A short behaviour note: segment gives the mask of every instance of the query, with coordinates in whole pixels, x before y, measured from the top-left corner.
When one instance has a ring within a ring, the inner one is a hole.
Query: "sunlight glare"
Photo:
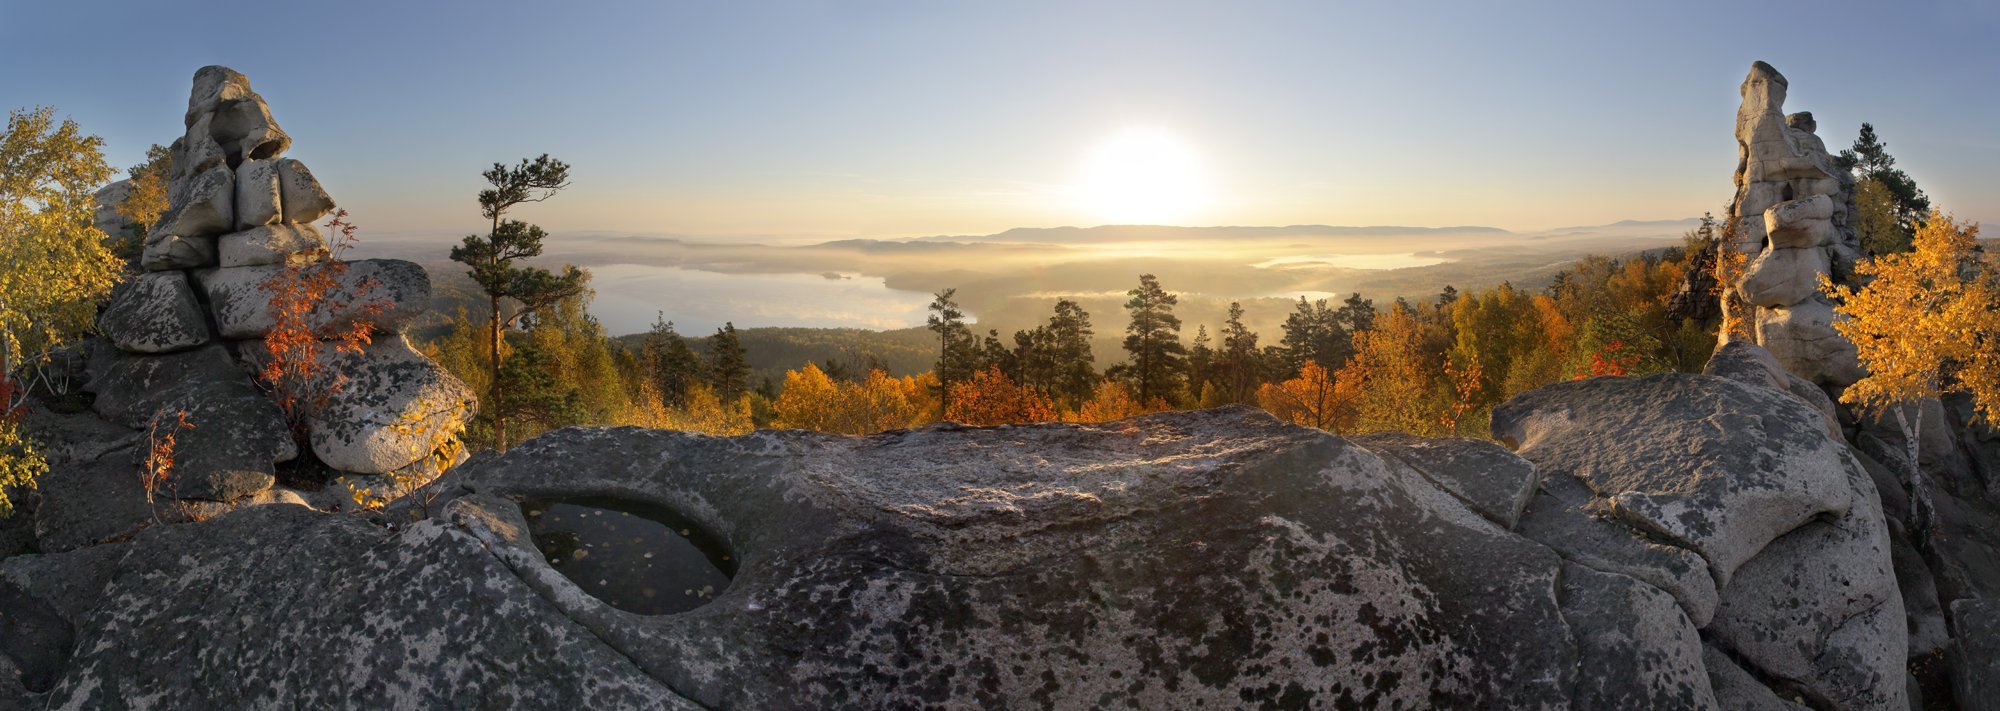
[[[1207,203],[1208,193],[1198,157],[1190,145],[1165,128],[1133,127],[1119,131],[1096,149],[1086,163],[1080,188],[1081,207],[1108,224],[1174,224],[1198,212]]]

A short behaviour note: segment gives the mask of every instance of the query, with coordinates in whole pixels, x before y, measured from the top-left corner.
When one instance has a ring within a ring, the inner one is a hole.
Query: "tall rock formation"
[[[1861,251],[1852,220],[1852,178],[1829,155],[1810,112],[1783,114],[1788,82],[1776,69],[1761,61],[1754,63],[1741,88],[1742,102],[1735,124],[1740,160],[1734,175],[1733,230],[1725,248],[1739,265],[1724,297],[1724,340],[1746,340],[1764,346],[1790,371],[1826,388],[1842,388],[1864,376],[1852,344],[1835,332],[1832,305],[1817,292],[1821,276],[1845,281]]]
[[[178,433],[175,472],[164,493],[173,498],[229,503],[256,497],[272,487],[277,465],[301,454],[279,410],[252,375],[267,351],[262,339],[275,327],[268,288],[287,267],[321,264],[330,258],[327,240],[313,224],[333,210],[335,204],[304,164],[283,156],[292,143],[244,75],[224,67],[209,65],[195,74],[181,137],[172,142],[168,211],[144,234],[139,273],[115,291],[98,320],[104,338],[93,344],[87,367],[96,415],[118,427],[141,431],[161,416],[187,411],[194,427]],[[429,298],[430,281],[421,267],[398,259],[348,262],[329,304],[359,303],[371,308],[314,315],[315,320],[366,319],[375,328],[374,343],[362,352],[328,359],[327,368],[348,382],[309,421],[311,454],[335,470],[369,476],[396,472],[424,460],[461,428],[476,404],[468,388],[435,363],[415,352],[399,332]],[[100,192],[99,226],[114,235],[130,228],[110,207],[127,192],[114,185]],[[124,466],[143,456],[145,447],[118,454]]]

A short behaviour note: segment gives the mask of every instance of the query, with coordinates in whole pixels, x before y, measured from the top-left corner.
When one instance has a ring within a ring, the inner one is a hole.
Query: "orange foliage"
[[[180,431],[194,428],[185,409],[180,409],[175,413],[172,422],[167,422],[167,413],[164,409],[155,414],[148,428],[148,447],[141,474],[144,493],[149,506],[153,504],[156,492],[163,486],[167,486],[175,465],[177,436]]]
[[[368,298],[376,285],[372,280],[365,281],[350,293],[340,285],[349,265],[338,256],[356,242],[354,225],[346,220],[347,211],[339,210],[326,225],[332,238],[329,259],[323,263],[289,264],[259,285],[270,296],[267,307],[274,324],[263,340],[269,355],[257,375],[285,416],[297,440],[304,441],[306,419],[324,407],[329,399],[343,388],[348,378],[327,367],[328,356],[341,352],[358,353],[372,340],[373,317],[386,307],[385,301]]]
[[[1039,389],[1017,385],[995,366],[974,374],[971,380],[952,384],[950,388],[950,401],[945,419],[969,425],[990,425],[1052,421],[1056,419],[1054,403],[1048,395]]]
[[[1096,385],[1091,399],[1085,402],[1074,412],[1065,413],[1064,421],[1087,423],[1108,422],[1148,413],[1171,409],[1165,401],[1157,398],[1150,403],[1140,403],[1124,384],[1107,378]]]
[[[1317,362],[1309,360],[1302,365],[1299,377],[1277,383],[1267,383],[1261,386],[1257,394],[1258,404],[1278,418],[1292,423],[1337,432],[1353,427],[1356,419],[1355,400],[1358,394],[1353,386],[1345,387]]]

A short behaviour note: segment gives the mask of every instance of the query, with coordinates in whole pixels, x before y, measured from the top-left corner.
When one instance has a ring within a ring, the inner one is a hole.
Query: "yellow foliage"
[[[655,385],[642,382],[639,397],[616,419],[615,424],[632,425],[660,429],[672,429],[721,436],[747,434],[755,430],[752,415],[752,404],[748,398],[740,398],[730,403],[723,403],[711,388],[702,383],[691,387],[683,405],[676,407],[665,406]]]
[[[2000,422],[2000,271],[1976,251],[1977,224],[1958,225],[1952,217],[1935,211],[1914,235],[1912,252],[1886,254],[1858,263],[1855,268],[1867,284],[1859,289],[1833,285],[1822,276],[1822,285],[1838,302],[1835,328],[1853,343],[1869,375],[1843,392],[1842,400],[1870,412],[1951,392],[1972,394],[1981,416],[1989,422]]]

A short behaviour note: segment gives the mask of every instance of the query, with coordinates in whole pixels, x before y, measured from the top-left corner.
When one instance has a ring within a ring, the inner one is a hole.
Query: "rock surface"
[[[454,440],[478,406],[472,391],[433,361],[419,353],[400,335],[390,334],[373,340],[360,354],[332,353],[326,359],[328,368],[348,375],[349,380],[310,421],[312,448],[321,461],[338,470],[366,474],[383,474],[396,471],[431,455],[436,449]]]
[[[115,289],[98,319],[99,330],[119,349],[134,353],[165,353],[196,347],[208,342],[209,338],[204,311],[197,301],[184,273],[176,271],[146,273],[133,278]]]
[[[1898,657],[1891,682],[1835,693],[1870,676],[1824,674],[1833,659],[1859,670],[1896,630],[1846,621],[1870,589],[1804,585],[1780,602],[1758,597],[1766,570],[1880,582],[1823,560],[1816,534],[1867,506],[1830,506],[1767,539],[1721,590],[1724,611],[1696,620],[1682,594],[1535,538],[1535,519],[1571,515],[1529,503],[1516,534],[1502,524],[1527,479],[1565,476],[1592,511],[1647,481],[1548,440],[1560,409],[1576,423],[1569,436],[1621,451],[1671,431],[1634,429],[1578,403],[1588,393],[1680,424],[1680,438],[1718,480],[1750,482],[1735,490],[1700,484],[1682,496],[1751,521],[1793,521],[1796,496],[1753,496],[1746,490],[1808,491],[1822,461],[1810,448],[1846,451],[1820,429],[1817,411],[1781,391],[1707,376],[1586,381],[1512,407],[1520,430],[1542,432],[1518,457],[1485,444],[1378,436],[1351,442],[1243,408],[1160,414],[1103,424],[969,428],[945,425],[858,438],[779,430],[725,439],[633,428],[560,430],[462,467],[440,515],[396,532],[294,506],[250,507],[204,523],[147,529],[130,542],[0,561],[0,577],[56,609],[75,630],[77,650],[36,703],[92,707],[151,688],[164,706],[415,706],[795,708],[944,706],[1734,708],[1746,698],[1779,707],[1793,693],[1851,708],[1890,708],[1904,698]],[[631,615],[585,594],[538,550],[516,497],[560,500],[596,497],[669,509],[723,545],[735,578],[704,607],[666,616]],[[1749,647],[1719,655],[1706,637],[1725,643],[1797,623],[1831,631],[1803,679],[1769,687],[1784,661]],[[1644,543],[1632,518],[1587,519]],[[1887,550],[1854,549],[1843,555],[1887,571]],[[204,652],[172,659],[144,652],[169,643]],[[1712,427],[1711,423],[1762,417],[1764,431]],[[1735,455],[1774,433],[1766,457]],[[1585,482],[1634,482],[1612,493],[1593,492]],[[1839,483],[1856,484],[1835,459]]]
[[[163,421],[161,432],[169,431],[178,413],[185,410],[193,428],[179,431],[173,476],[167,484],[167,492],[177,498],[231,501],[263,492],[274,483],[275,464],[295,458],[297,449],[276,405],[260,391],[220,346],[212,345],[193,350],[154,356],[129,355],[112,348],[93,348],[88,389],[97,394],[92,407],[109,421],[135,429],[150,429],[157,419]],[[138,461],[128,464],[136,476]]]

